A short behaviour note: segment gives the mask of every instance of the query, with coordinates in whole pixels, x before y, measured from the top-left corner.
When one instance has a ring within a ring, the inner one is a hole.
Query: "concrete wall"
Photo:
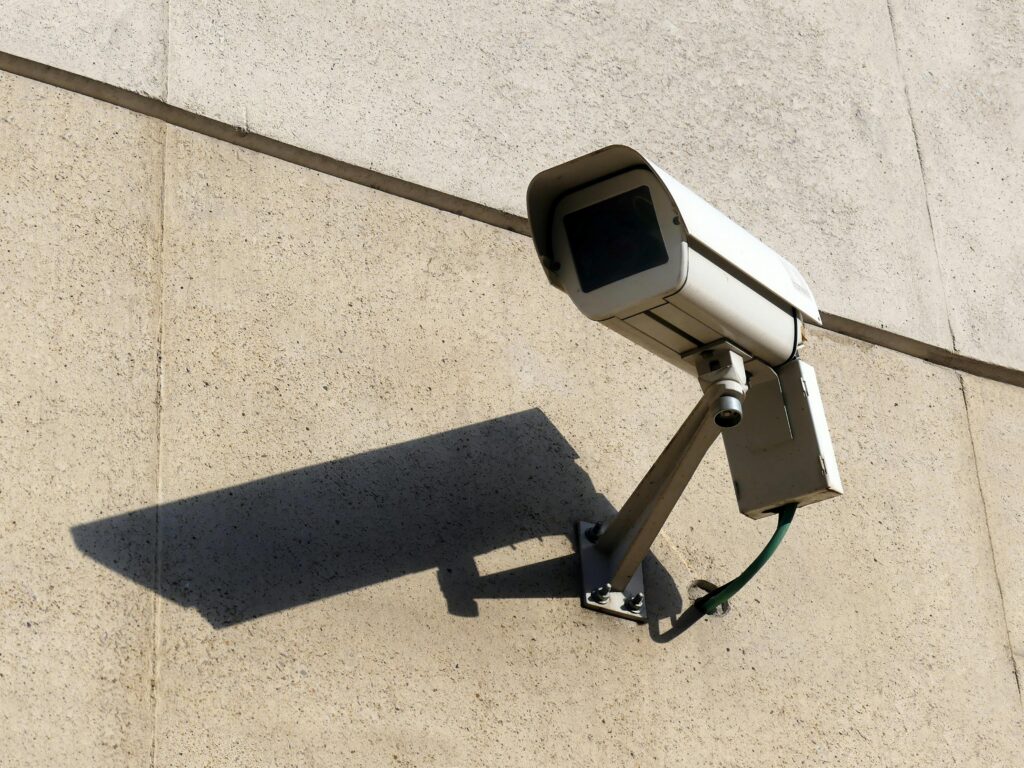
[[[821,330],[813,332],[806,355],[817,367],[847,494],[801,513],[774,561],[734,602],[730,614],[683,629],[677,622],[695,578],[723,582],[745,565],[772,528],[737,515],[723,455],[716,445],[659,539],[647,572],[653,623],[644,629],[579,609],[572,521],[607,515],[620,505],[696,399],[696,383],[582,317],[541,278],[528,238],[258,154],[59,88],[0,73],[0,743],[0,765],[648,765],[1017,765],[1024,746],[1024,707],[1017,670],[1024,661],[1024,518],[1021,513],[1022,391]],[[614,4],[374,6],[155,3],[13,4],[0,20],[0,50],[58,66],[359,165],[518,214],[529,175],[550,163],[614,140],[637,144],[802,267],[825,310],[974,357],[1022,368],[1016,207],[1021,189],[1020,6],[963,7],[859,2],[835,8],[647,4],[642,11]]]
[[[332,2],[219,4],[146,0],[74,4],[12,0],[0,20],[0,50],[96,78],[268,136],[512,212],[523,212],[523,187],[533,173],[563,159],[614,142],[635,144],[802,268],[826,311],[990,361],[1024,368],[1024,328],[1014,298],[1022,291],[1019,206],[1024,194],[1024,14],[1016,1],[970,5],[868,0],[837,4],[694,3],[681,10],[675,3],[572,2],[546,5],[466,0],[438,5],[380,0],[351,6]]]

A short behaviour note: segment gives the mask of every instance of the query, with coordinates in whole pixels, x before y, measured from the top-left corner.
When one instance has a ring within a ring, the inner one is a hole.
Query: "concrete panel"
[[[695,3],[681,11],[677,3],[495,3],[476,0],[442,4],[385,0],[342,7],[331,2],[288,4],[260,0],[255,3],[173,3],[170,7],[168,85],[170,102],[237,125],[412,181],[513,212],[524,213],[526,183],[540,169],[616,141],[634,145],[800,266],[826,310],[945,347],[951,344],[939,273],[928,225],[921,175],[885,3],[875,0],[838,4]]]
[[[605,516],[621,504],[698,396],[695,382],[581,316],[543,280],[524,239],[172,129],[169,134],[165,284],[164,503],[160,511],[162,607],[156,749],[157,764],[449,765],[752,764],[771,754],[773,765],[1015,765],[1024,746],[1021,714],[958,378],[951,372],[829,335],[815,333],[812,346],[848,494],[797,516],[789,542],[722,619],[673,628],[694,577],[723,581],[744,566],[770,534],[771,520],[756,524],[736,513],[722,451],[717,446],[672,519],[646,572],[654,623],[649,629],[581,610],[570,526],[577,517]],[[119,562],[121,532],[153,519],[150,507],[76,530],[88,554],[138,582],[146,575]]]
[[[151,686],[153,595],[82,555],[68,529],[154,502],[156,490],[158,266],[163,125],[95,101],[15,77],[0,74],[0,250],[0,740],[0,766],[137,766],[148,760],[152,734]],[[155,554],[154,528],[122,528],[124,565],[152,572]]]
[[[166,50],[166,2],[158,0],[4,0],[0,21],[0,50],[148,95],[163,98],[165,94]]]
[[[897,34],[924,165],[936,240],[948,296],[950,320],[958,351],[1015,368],[1024,368],[1024,314],[1021,310],[1024,291],[1024,263],[1020,244],[1024,239],[1024,219],[1020,214],[1024,199],[1024,15],[1018,3],[894,2]]]
[[[1019,676],[1024,675],[1024,564],[1020,555],[1024,550],[1024,474],[1021,470],[1021,458],[1024,450],[1024,389],[966,376],[964,386],[977,461],[978,471],[992,533],[993,548],[1007,617],[1011,643]]]

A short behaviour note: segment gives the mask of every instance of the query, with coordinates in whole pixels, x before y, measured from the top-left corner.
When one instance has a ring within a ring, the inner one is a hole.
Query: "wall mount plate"
[[[596,547],[585,534],[598,523],[580,520],[577,524],[577,538],[581,563],[581,603],[583,607],[640,623],[647,623],[647,609],[645,601],[635,611],[627,607],[627,600],[638,594],[645,594],[643,578],[643,566],[638,567],[623,592],[610,591],[605,602],[599,602],[591,597],[596,590],[610,582],[613,567],[613,563],[610,557]]]

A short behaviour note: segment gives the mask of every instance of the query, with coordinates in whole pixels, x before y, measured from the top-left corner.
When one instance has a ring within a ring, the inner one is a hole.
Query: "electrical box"
[[[744,404],[744,417],[738,426],[722,432],[740,512],[752,518],[760,518],[773,513],[782,505],[794,502],[802,506],[840,495],[843,491],[814,369],[798,358],[774,369],[759,365],[753,372]]]

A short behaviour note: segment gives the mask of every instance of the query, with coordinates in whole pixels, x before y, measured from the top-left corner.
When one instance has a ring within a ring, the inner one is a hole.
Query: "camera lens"
[[[737,398],[730,396],[721,397],[718,403],[718,411],[715,416],[715,421],[718,426],[725,428],[730,428],[739,424],[742,419],[742,404]]]

